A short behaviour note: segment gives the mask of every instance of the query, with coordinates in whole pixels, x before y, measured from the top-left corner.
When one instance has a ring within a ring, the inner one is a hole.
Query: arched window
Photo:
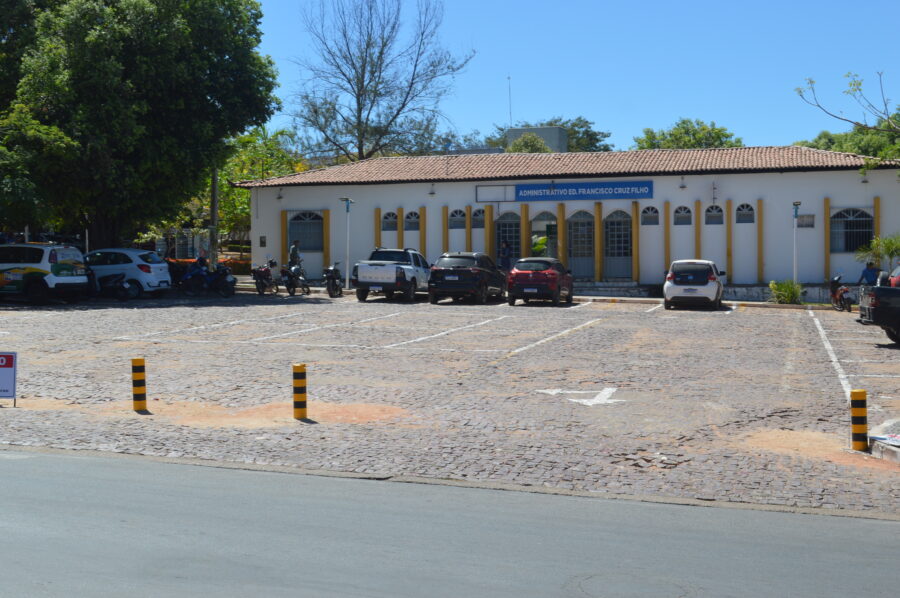
[[[683,206],[678,206],[674,211],[674,220],[673,225],[692,225],[692,217],[690,208]]]
[[[659,225],[659,213],[658,209],[652,206],[648,206],[643,209],[641,213],[641,225]]]
[[[848,208],[839,211],[831,216],[831,236],[830,240],[831,252],[835,253],[848,252],[854,252],[871,241],[874,235],[873,216],[864,210],[853,208]]]
[[[466,215],[464,211],[456,209],[458,210],[452,210],[449,215],[448,225],[449,229],[464,229],[465,227]]]
[[[383,215],[382,220],[382,231],[397,231],[397,222],[398,218],[396,212],[388,212]]]
[[[324,246],[323,227],[324,221],[322,215],[316,212],[306,211],[296,213],[290,217],[288,229],[288,247],[292,244],[295,239],[300,241],[300,250],[303,252],[322,251]]]
[[[405,219],[404,228],[405,231],[419,231],[419,214],[415,211],[411,211],[406,214],[404,218]]]
[[[483,229],[485,225],[484,216],[484,209],[475,209],[472,214],[472,229]]]
[[[520,231],[521,233],[520,217],[518,213],[506,212],[499,216],[495,222],[496,232],[495,238],[496,242],[496,246],[495,250],[499,253],[503,241],[507,242],[511,250],[512,258],[518,258],[521,254]]]
[[[705,211],[705,225],[720,225],[724,223],[724,214],[722,208],[716,205],[710,205]]]
[[[745,203],[738,206],[736,210],[736,223],[755,223],[755,213],[754,208],[750,205]]]

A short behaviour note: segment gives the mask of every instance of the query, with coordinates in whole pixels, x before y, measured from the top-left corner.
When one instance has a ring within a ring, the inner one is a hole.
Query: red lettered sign
[[[0,354],[0,368],[15,368],[15,354]]]
[[[0,353],[0,398],[11,398],[15,399],[16,371],[16,353]]]

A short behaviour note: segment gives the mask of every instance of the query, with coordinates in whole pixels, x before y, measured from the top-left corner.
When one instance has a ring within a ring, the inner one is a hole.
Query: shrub
[[[248,275],[250,274],[251,267],[250,260],[226,259],[228,260],[220,260],[220,262],[230,268],[233,274]]]
[[[801,304],[800,300],[802,293],[802,286],[798,283],[791,280],[774,281],[773,279],[769,284],[771,294],[770,301],[780,304]]]

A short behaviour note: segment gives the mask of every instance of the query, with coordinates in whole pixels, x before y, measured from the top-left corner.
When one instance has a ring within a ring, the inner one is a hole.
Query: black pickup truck
[[[861,288],[859,302],[859,322],[865,325],[875,325],[881,327],[892,342],[900,344],[900,287],[880,286],[866,286]]]

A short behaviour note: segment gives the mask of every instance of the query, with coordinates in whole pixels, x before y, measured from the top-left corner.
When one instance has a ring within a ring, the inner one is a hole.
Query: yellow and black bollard
[[[294,419],[299,420],[303,420],[307,419],[307,400],[306,377],[306,364],[293,364],[293,403]]]
[[[146,399],[146,384],[145,359],[132,359],[132,373],[133,395],[133,408],[135,412],[146,412],[147,408]]]
[[[850,400],[851,414],[852,450],[867,452],[869,450],[867,428],[867,394],[866,390],[858,389],[856,390],[851,390]]]

